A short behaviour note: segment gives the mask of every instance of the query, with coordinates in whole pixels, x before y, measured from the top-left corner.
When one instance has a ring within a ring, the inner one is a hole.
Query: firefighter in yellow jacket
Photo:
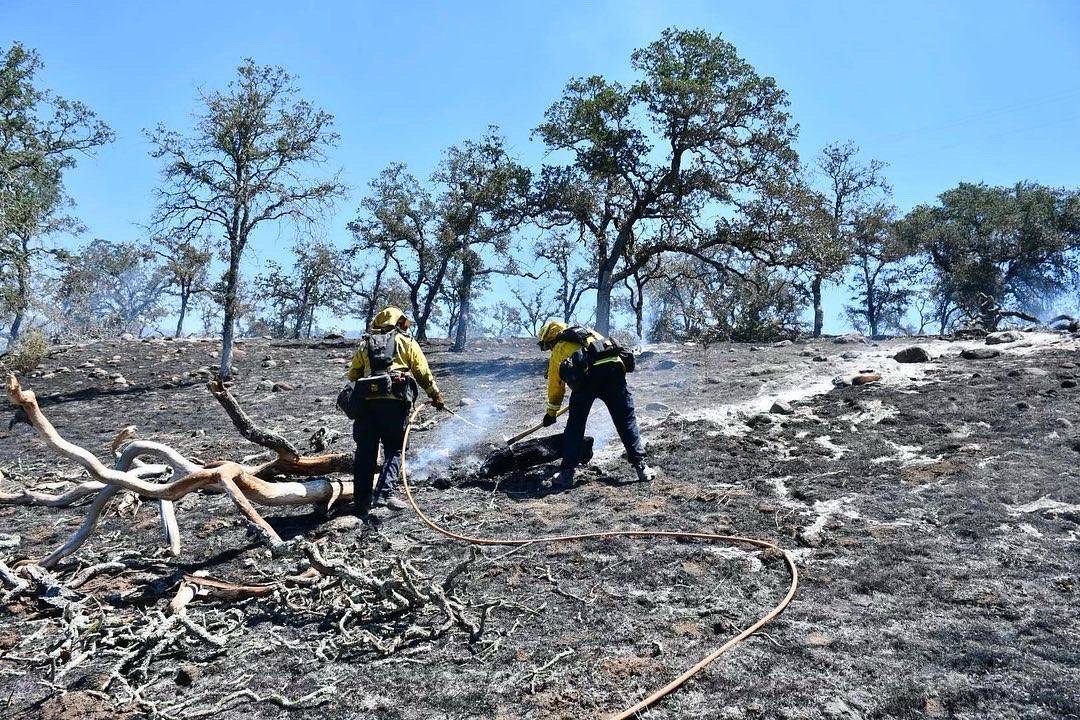
[[[566,383],[560,372],[564,364],[573,359],[580,374],[576,386],[571,391],[569,417],[564,435],[562,463],[554,487],[567,487],[572,484],[576,466],[581,457],[587,420],[595,400],[604,401],[617,432],[625,447],[628,459],[641,482],[650,481],[656,473],[645,463],[645,453],[636,416],[633,398],[626,381],[627,366],[618,352],[618,347],[593,330],[550,319],[538,332],[539,348],[551,352],[547,375],[547,403],[542,425],[546,427],[554,424],[565,395]]]
[[[354,383],[349,402],[349,414],[353,419],[353,435],[356,445],[353,469],[354,475],[354,498],[357,515],[366,517],[372,504],[372,480],[377,463],[379,443],[383,449],[383,464],[375,489],[374,503],[396,511],[404,509],[408,506],[396,493],[396,485],[401,463],[402,447],[410,413],[417,396],[417,385],[425,391],[437,409],[445,409],[445,405],[421,347],[407,334],[411,323],[397,307],[387,307],[377,314],[372,323],[371,332],[363,337],[349,367],[348,378]]]

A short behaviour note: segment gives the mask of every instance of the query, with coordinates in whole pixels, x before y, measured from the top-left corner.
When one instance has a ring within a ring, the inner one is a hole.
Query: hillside
[[[423,410],[407,457],[419,504],[438,521],[458,532],[515,538],[621,528],[693,530],[771,539],[792,553],[800,569],[799,593],[783,615],[642,716],[657,720],[672,718],[1080,718],[1080,573],[1080,337],[1030,332],[1019,340],[989,347],[983,341],[826,339],[773,346],[647,346],[631,382],[649,451],[661,475],[648,487],[634,482],[600,405],[589,424],[599,452],[573,489],[551,492],[543,468],[484,481],[471,470],[504,436],[535,423],[543,412],[544,357],[527,341],[483,341],[465,355],[429,347],[429,360],[450,402],[482,432],[451,416]],[[383,578],[398,572],[447,589],[461,613],[449,615],[434,602],[372,617],[365,598],[341,584],[287,590],[238,602],[196,598],[186,615],[197,629],[158,636],[182,574],[202,572],[231,582],[266,582],[297,572],[297,558],[273,555],[223,495],[189,495],[177,505],[183,552],[173,559],[163,549],[154,502],[116,501],[86,545],[54,570],[69,585],[85,569],[106,561],[62,603],[23,593],[0,608],[0,696],[6,718],[202,717],[543,718],[602,718],[631,704],[691,665],[776,603],[788,585],[783,563],[772,555],[726,544],[624,539],[477,550],[431,532],[410,511],[385,516],[368,532],[349,517],[289,508],[266,509],[265,517],[285,539],[307,536],[329,557]],[[211,341],[116,341],[61,348],[21,383],[37,392],[42,409],[64,437],[106,458],[117,430],[134,424],[139,437],[168,443],[190,458],[259,462],[266,453],[242,439],[205,386],[217,350]],[[253,420],[297,443],[351,452],[348,422],[333,405],[351,351],[348,342],[248,341],[237,348],[234,394]],[[86,478],[71,462],[58,459],[24,423],[0,436],[1,491],[61,491]],[[50,553],[80,524],[86,507],[0,506],[0,556],[8,565]],[[891,356],[915,343],[929,351],[931,362],[898,364]],[[995,358],[969,359],[959,353],[979,347],[999,351]],[[867,371],[882,379],[862,386],[844,383]]]

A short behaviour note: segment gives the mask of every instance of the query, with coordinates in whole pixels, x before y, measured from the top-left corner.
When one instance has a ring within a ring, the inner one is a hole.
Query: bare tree
[[[197,233],[215,227],[228,265],[223,281],[223,328],[219,377],[230,377],[234,326],[237,315],[241,260],[253,233],[259,226],[284,220],[311,223],[344,192],[336,177],[312,181],[304,171],[325,161],[325,151],[335,145],[339,137],[332,130],[333,117],[299,98],[294,79],[280,67],[258,66],[249,59],[238,68],[238,76],[226,89],[201,96],[202,108],[191,137],[160,127],[150,134],[153,157],[164,160],[163,183],[159,190],[154,223],[157,228]]]
[[[537,289],[531,296],[516,288],[512,289],[511,293],[516,300],[519,317],[517,323],[519,328],[533,336],[537,334],[546,320],[550,318],[552,311],[552,305],[548,296],[549,290],[542,287]],[[563,318],[570,322],[570,317],[564,314]]]
[[[579,234],[575,239],[563,231],[558,231],[537,243],[534,250],[536,257],[547,262],[554,272],[557,284],[556,290],[561,318],[568,322],[572,322],[580,302],[585,294],[596,287],[588,267],[584,261],[585,238]]]

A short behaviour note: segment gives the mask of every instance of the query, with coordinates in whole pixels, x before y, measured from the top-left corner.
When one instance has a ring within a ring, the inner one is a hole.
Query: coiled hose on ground
[[[607,720],[626,720],[649,707],[678,688],[707,667],[727,651],[760,629],[779,615],[795,596],[798,585],[798,572],[792,557],[787,551],[772,543],[755,538],[673,530],[616,530],[531,538],[527,539],[487,538],[461,534],[440,526],[419,507],[409,484],[406,458],[409,439],[416,418],[424,405],[414,408],[404,437],[401,466],[401,478],[408,502],[422,522],[438,533],[461,542],[483,546],[508,546],[512,547],[537,544],[603,539],[617,537],[640,538],[661,538],[681,540],[698,540],[749,545],[764,549],[774,549],[782,554],[791,579],[789,588],[782,600],[755,622],[737,634],[682,673],[635,704],[608,717]]]

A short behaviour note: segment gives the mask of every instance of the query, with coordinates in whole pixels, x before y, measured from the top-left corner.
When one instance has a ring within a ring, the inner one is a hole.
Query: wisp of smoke
[[[506,412],[506,408],[488,400],[458,408],[454,411],[462,418],[455,417],[448,413],[439,413],[439,422],[433,430],[422,435],[423,440],[409,461],[409,472],[418,479],[424,479],[435,471],[444,469],[454,462],[479,462],[477,458],[467,455],[460,457],[464,451],[498,440],[498,434],[491,430],[497,423],[498,417]],[[466,392],[465,397],[475,397],[474,393]],[[471,426],[460,418],[468,420]]]

